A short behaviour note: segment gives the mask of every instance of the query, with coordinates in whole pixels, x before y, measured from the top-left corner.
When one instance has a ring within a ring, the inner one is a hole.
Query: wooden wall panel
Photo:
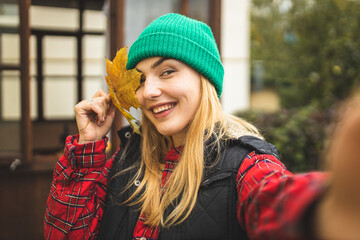
[[[30,240],[44,239],[43,234],[43,221],[47,196],[48,196],[52,179],[52,170],[44,171],[28,172],[24,170],[17,170],[13,173],[3,170],[1,170],[0,175],[0,239],[13,240],[27,239]]]
[[[124,32],[125,10],[125,0],[110,0],[110,10],[109,27],[108,32],[109,30],[109,39],[110,49],[109,58],[112,59],[116,56],[117,51],[124,46]],[[111,132],[111,153],[114,153],[120,145],[120,140],[116,132],[122,127],[123,123],[123,118],[119,110],[116,108],[115,117],[112,125]]]

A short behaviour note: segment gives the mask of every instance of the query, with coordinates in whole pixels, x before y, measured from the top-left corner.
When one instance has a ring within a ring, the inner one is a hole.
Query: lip
[[[156,118],[163,118],[170,114],[173,111],[177,104],[177,102],[164,102],[159,104],[153,105],[147,109],[153,114],[153,116]],[[161,106],[168,105],[170,104],[171,104],[175,105],[171,108],[167,110],[163,111],[159,113],[154,113],[153,109]]]
[[[174,104],[174,106],[178,103],[176,102],[163,102],[158,104],[150,106],[148,109],[149,111],[153,111],[153,109],[164,105]]]

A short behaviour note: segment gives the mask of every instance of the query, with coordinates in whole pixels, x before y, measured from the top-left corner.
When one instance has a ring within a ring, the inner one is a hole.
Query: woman
[[[313,234],[320,236],[329,229],[323,213],[328,212],[326,208],[314,207],[324,193],[327,178],[324,174],[314,173],[303,175],[291,175],[278,159],[278,154],[274,146],[263,141],[258,131],[249,123],[223,113],[219,100],[222,91],[223,69],[217,47],[210,28],[205,24],[178,14],[167,14],[153,21],[142,33],[129,50],[128,70],[135,68],[142,73],[141,83],[136,92],[142,111],[141,136],[133,133],[130,128],[119,130],[121,146],[111,159],[105,160],[106,136],[114,119],[114,107],[108,94],[100,90],[89,100],[85,100],[75,105],[75,113],[80,135],[67,137],[65,151],[56,166],[45,216],[45,239],[246,239],[310,239]],[[321,232],[310,230],[318,224]]]

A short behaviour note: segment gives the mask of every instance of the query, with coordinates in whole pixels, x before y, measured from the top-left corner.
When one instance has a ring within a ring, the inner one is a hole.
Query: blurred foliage
[[[330,119],[333,114],[329,111],[323,111],[313,105],[308,106],[295,111],[295,109],[289,110],[284,109],[275,113],[258,113],[249,111],[235,114],[253,123],[261,132],[267,141],[275,145],[279,149],[281,159],[288,169],[294,172],[302,172],[312,170],[323,169],[323,151],[325,142],[324,140],[327,135]]]
[[[265,86],[274,88],[278,92],[282,106],[286,108],[300,107],[315,103],[319,106],[327,108],[339,100],[347,97],[355,86],[359,85],[360,77],[360,1],[348,0],[252,0],[251,36],[252,79],[256,78],[254,71],[255,65],[261,63],[263,70],[261,77]]]
[[[260,113],[248,112],[236,114],[254,123],[260,130],[267,141],[272,143],[278,147],[281,159],[291,171],[299,172],[322,168],[323,151],[329,125],[332,106],[351,95],[360,83],[360,1],[356,0],[252,0],[251,27],[251,34],[252,82],[253,90],[269,87],[275,90],[280,98],[282,110],[275,113]]]

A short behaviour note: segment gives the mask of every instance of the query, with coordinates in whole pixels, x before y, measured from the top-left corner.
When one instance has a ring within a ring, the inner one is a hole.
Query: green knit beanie
[[[218,96],[221,96],[224,72],[217,46],[210,27],[204,23],[175,13],[170,13],[155,19],[152,23],[147,26],[130,48],[128,58],[127,69],[132,69],[142,60],[147,58],[156,56],[165,57],[176,59],[187,64],[196,70],[208,79],[216,88]]]

